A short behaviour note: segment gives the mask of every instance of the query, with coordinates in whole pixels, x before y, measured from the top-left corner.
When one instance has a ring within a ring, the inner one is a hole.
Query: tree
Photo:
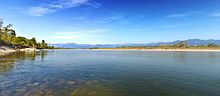
[[[16,34],[15,30],[14,30],[10,28],[14,25],[10,24],[8,25],[5,27],[4,26],[2,30],[1,28],[1,32],[4,32],[4,35],[14,37],[16,36]]]
[[[16,41],[16,45],[17,43],[20,47],[24,48],[26,48],[30,47],[30,44],[27,38],[23,37],[17,37],[15,43]]]
[[[12,27],[14,25],[10,24],[9,24],[5,27],[8,29]]]
[[[11,29],[10,28],[14,25],[10,24],[9,24],[5,27],[3,27],[4,32],[6,33],[10,31]]]
[[[36,48],[37,42],[35,38],[34,37],[30,40],[31,42],[31,44],[33,48]]]
[[[5,32],[7,36],[16,37],[16,33],[15,30],[11,29],[7,29]]]
[[[32,39],[28,39],[24,37],[16,37],[16,31],[10,28],[14,25],[10,24],[9,23],[6,27],[2,27],[3,21],[0,17],[0,43],[1,45],[5,45],[9,46],[9,45],[14,48],[32,48],[30,47],[35,48],[41,49],[50,48],[55,48],[52,46],[48,46],[48,45],[43,39],[41,43],[37,43],[36,39],[33,37]]]
[[[46,40],[42,40],[41,44],[41,48],[43,49],[47,46],[44,45],[46,44],[45,41]]]
[[[183,48],[187,47],[187,41],[180,41],[179,43],[175,44],[176,47]]]
[[[213,43],[211,43],[207,45],[209,46],[207,47],[218,47],[218,45]]]
[[[46,40],[42,40],[42,42],[37,44],[37,49],[44,49],[48,48],[48,46],[46,42],[44,41]]]

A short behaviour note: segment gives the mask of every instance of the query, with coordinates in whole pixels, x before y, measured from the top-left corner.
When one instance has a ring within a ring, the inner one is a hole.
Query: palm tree
[[[5,33],[7,33],[13,25],[11,24],[10,24],[5,27],[4,28]]]
[[[42,40],[41,44],[41,48],[43,48],[43,49],[47,47],[47,42],[46,44],[45,40]]]
[[[16,34],[15,30],[11,29],[10,28],[14,25],[11,24],[7,25],[5,28],[4,26],[2,32],[4,32],[7,37],[8,35],[14,37],[16,36]]]
[[[33,48],[37,48],[36,47],[37,42],[35,38],[34,37],[30,40]]]
[[[16,34],[15,30],[11,29],[7,29],[6,32],[9,36],[15,37],[16,35]]]

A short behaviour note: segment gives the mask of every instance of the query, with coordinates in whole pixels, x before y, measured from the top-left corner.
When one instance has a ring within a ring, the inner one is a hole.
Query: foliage
[[[48,45],[43,39],[41,43],[37,43],[37,48],[40,49],[54,49],[50,46],[48,46]]]
[[[179,48],[186,48],[187,46],[187,42],[185,41],[180,41],[180,42],[174,45],[175,46]]]
[[[43,39],[41,43],[37,43],[36,39],[33,37],[32,39],[28,39],[24,37],[20,36],[16,37],[16,31],[10,28],[14,25],[10,24],[9,23],[6,27],[2,27],[3,22],[1,20],[0,23],[1,23],[0,26],[1,24],[0,29],[0,45],[4,45],[9,46],[15,48],[32,48],[47,49],[51,49],[55,48],[52,46],[48,46],[48,45]]]
[[[210,47],[218,47],[218,45],[213,43],[211,43],[206,46]]]
[[[172,45],[166,44],[159,46],[126,46],[118,47],[116,48],[127,49],[186,49],[184,48],[191,49],[207,49],[212,48],[210,49],[215,48],[220,48],[220,46],[216,45],[218,44],[211,43],[207,45],[187,45],[187,42],[185,41],[181,41],[177,43]]]

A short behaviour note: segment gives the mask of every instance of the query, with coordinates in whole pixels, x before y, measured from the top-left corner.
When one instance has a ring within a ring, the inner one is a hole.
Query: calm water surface
[[[220,52],[155,52],[133,51],[102,51],[80,50],[55,50],[53,51],[44,51],[32,53],[18,53],[3,57],[0,57],[0,96],[220,96]]]

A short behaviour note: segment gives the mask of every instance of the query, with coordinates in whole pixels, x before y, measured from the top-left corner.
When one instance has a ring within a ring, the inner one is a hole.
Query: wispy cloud
[[[203,15],[204,13],[200,11],[190,11],[192,12],[184,13],[172,14],[165,16],[168,18],[178,18],[187,17],[194,16]]]
[[[220,12],[216,12],[216,13],[210,15],[216,17],[220,17]]]
[[[63,39],[72,39],[81,38],[90,37],[101,33],[105,31],[105,29],[97,29],[95,30],[83,30],[79,31],[67,32],[60,32],[56,33],[57,35],[56,36],[52,36],[52,38]]]
[[[111,20],[119,20],[125,18],[122,16],[112,16],[108,18]]]
[[[113,14],[115,15],[110,15],[102,17],[100,17],[91,21],[93,22],[91,23],[96,24],[102,25],[109,24],[114,24],[112,23],[117,24],[123,24],[121,25],[126,24],[130,24],[137,19],[137,17],[133,17],[123,14]]]
[[[29,14],[33,16],[42,16],[46,14],[55,12],[56,10],[44,7],[33,7],[29,9]]]
[[[52,38],[61,39],[75,39],[80,37],[82,36],[76,35],[78,36],[70,35],[64,35],[60,36],[55,36]]]
[[[126,20],[128,17],[120,15],[111,15],[111,16],[97,17],[96,19],[92,19],[92,21],[90,18],[90,22],[94,25],[103,25],[111,23],[111,24],[114,23],[118,23],[123,20]]]
[[[36,6],[28,8],[28,11],[29,15],[36,16],[43,16],[43,15],[59,11],[60,10],[62,10],[70,8],[78,7],[84,5],[92,6],[95,7],[99,7],[100,5],[99,3],[91,2],[91,0],[57,0],[55,1],[50,3],[46,3],[39,6]]]
[[[182,17],[186,17],[190,15],[187,14],[172,14],[165,17],[170,18],[175,18]]]

